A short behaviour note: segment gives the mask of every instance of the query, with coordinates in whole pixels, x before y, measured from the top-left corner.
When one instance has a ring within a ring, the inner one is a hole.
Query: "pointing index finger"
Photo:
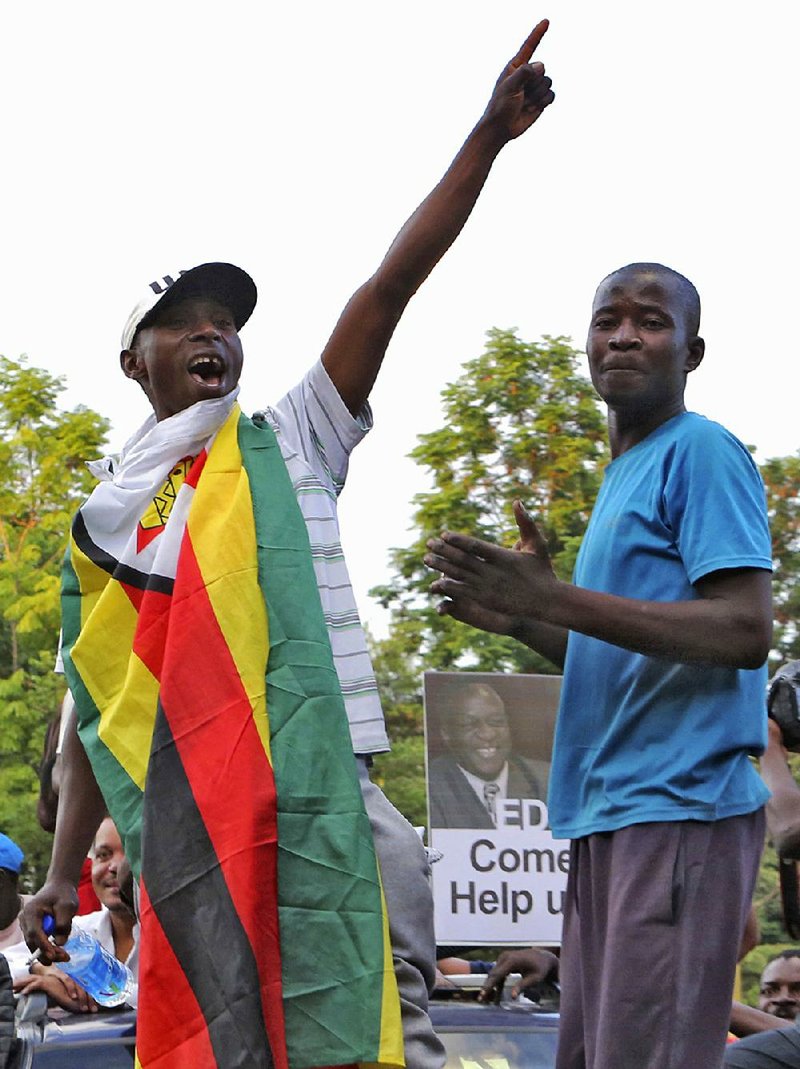
[[[534,28],[515,56],[510,62],[509,67],[513,70],[518,68],[529,62],[533,54],[547,30],[549,26],[549,19],[542,19]]]

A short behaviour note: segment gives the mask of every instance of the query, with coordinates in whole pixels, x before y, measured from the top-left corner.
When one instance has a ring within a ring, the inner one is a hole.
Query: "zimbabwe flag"
[[[317,589],[306,529],[274,435],[269,426],[252,423],[235,405],[216,435],[193,457],[173,457],[149,486],[139,467],[127,483],[125,468],[97,488],[75,520],[63,577],[63,650],[67,677],[78,708],[79,732],[140,884],[142,934],[137,1052],[142,1069],[243,1069],[403,1063],[398,999],[379,874],[358,781],[344,708]]]

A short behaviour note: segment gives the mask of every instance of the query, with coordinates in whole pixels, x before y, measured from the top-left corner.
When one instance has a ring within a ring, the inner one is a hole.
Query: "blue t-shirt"
[[[556,837],[574,838],[649,821],[714,820],[754,811],[770,796],[747,755],[761,753],[766,743],[765,670],[741,670],[720,666],[688,665],[633,652],[572,631],[569,636],[550,781],[549,818]],[[609,465],[577,560],[574,579],[577,586],[630,598],[654,601],[677,601],[698,598],[692,583],[717,570],[735,568],[772,569],[771,548],[763,483],[747,448],[722,427],[692,412],[675,416]]]

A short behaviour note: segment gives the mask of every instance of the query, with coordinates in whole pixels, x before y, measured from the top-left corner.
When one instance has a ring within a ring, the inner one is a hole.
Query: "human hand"
[[[474,537],[448,532],[428,541],[424,564],[442,575],[431,584],[431,591],[445,595],[445,600],[439,604],[438,611],[482,629],[502,634],[513,634],[526,616],[539,620],[543,605],[554,595],[558,581],[553,571],[545,541],[521,502],[517,500],[513,505],[520,536],[512,551]]]
[[[47,965],[55,961],[68,961],[68,954],[63,949],[63,945],[69,937],[73,918],[78,908],[78,900],[76,888],[69,880],[58,878],[50,878],[38,892],[24,903],[20,916],[20,922],[26,942],[33,952],[39,951],[41,963]],[[48,914],[53,918],[52,938],[48,936],[43,929],[43,917]]]
[[[75,1013],[97,1013],[99,1006],[83,987],[56,967],[39,965],[33,967],[36,971],[28,977],[23,977],[14,983],[14,991],[18,994],[29,994],[39,990],[45,992],[51,1001],[62,1008]]]
[[[547,106],[553,102],[555,96],[551,88],[552,81],[545,73],[544,65],[539,62],[529,63],[533,54],[549,26],[547,18],[538,23],[512,60],[506,66],[498,79],[483,117],[503,132],[506,140],[514,139],[526,131],[539,117]]]
[[[522,978],[512,987],[511,997],[516,999],[522,990],[550,978],[557,979],[558,975],[559,960],[553,953],[537,948],[501,951],[478,996],[478,1000],[485,1002],[498,1002],[502,995],[506,978],[513,973],[520,973]]]

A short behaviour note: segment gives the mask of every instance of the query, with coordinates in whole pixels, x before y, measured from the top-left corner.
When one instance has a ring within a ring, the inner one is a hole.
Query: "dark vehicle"
[[[431,1005],[431,1017],[437,1032],[443,1040],[447,1053],[446,1069],[554,1069],[559,1014],[533,1010],[528,1006],[510,1003],[495,1006],[469,1002],[439,1002],[434,1000]]]
[[[557,984],[545,982],[526,992],[527,997],[511,1000],[511,992],[520,979],[518,973],[507,976],[503,996],[498,1004],[478,1003],[477,997],[486,975],[447,976],[447,986],[437,987],[430,1005],[431,1019],[446,1048],[447,1058],[445,1069],[554,1069],[557,1042],[559,990]]]
[[[471,999],[435,998],[431,1004],[431,1018],[447,1049],[446,1069],[554,1069],[559,1014],[541,1009],[531,1003],[505,1001],[500,1005],[482,1005]],[[136,1010],[124,1009],[89,1015],[48,1014],[46,995],[36,993],[18,1000],[16,1019],[16,1040],[9,1059],[0,1069],[131,1069],[134,1063]]]
[[[18,999],[16,1018],[16,1041],[7,1064],[0,1069],[130,1069],[134,1064],[136,1011],[131,1009],[112,1010],[93,1014],[48,1014],[46,994],[35,993]]]

